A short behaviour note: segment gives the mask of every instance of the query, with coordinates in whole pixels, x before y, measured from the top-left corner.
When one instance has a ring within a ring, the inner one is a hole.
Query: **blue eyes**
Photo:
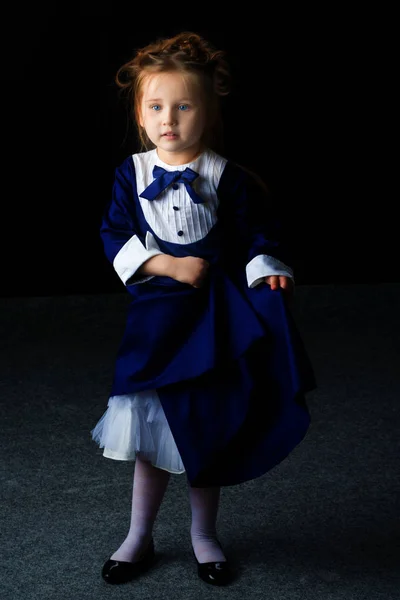
[[[181,111],[187,111],[189,108],[190,107],[186,104],[182,104],[178,105],[178,110]],[[158,113],[161,109],[161,106],[159,105],[151,105],[150,109]]]

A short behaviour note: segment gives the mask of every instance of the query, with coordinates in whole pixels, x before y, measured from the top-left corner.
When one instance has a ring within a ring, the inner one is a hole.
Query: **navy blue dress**
[[[226,161],[215,186],[218,202],[215,221],[203,237],[194,242],[176,243],[161,238],[145,218],[134,160],[130,156],[117,168],[112,199],[105,212],[100,231],[106,255],[113,264],[132,238],[145,247],[150,235],[161,252],[178,257],[195,256],[208,260],[210,266],[206,282],[200,289],[161,275],[147,278],[135,272],[126,282],[126,288],[132,297],[122,340],[117,354],[111,394],[116,396],[156,389],[191,485],[198,487],[235,485],[262,475],[283,460],[305,436],[311,422],[304,395],[315,387],[313,369],[283,292],[273,291],[263,282],[250,288],[245,268],[256,256],[265,255],[285,265],[290,260],[280,241],[277,224],[270,214],[266,196],[252,175],[231,161]]]

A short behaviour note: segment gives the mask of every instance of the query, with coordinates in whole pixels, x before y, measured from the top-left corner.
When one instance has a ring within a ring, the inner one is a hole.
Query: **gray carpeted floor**
[[[172,477],[156,524],[155,539],[159,560],[157,566],[139,580],[122,586],[107,586],[100,577],[102,564],[123,540],[128,528],[133,464],[106,460],[90,437],[90,430],[105,410],[115,354],[124,323],[128,294],[0,299],[1,348],[1,523],[0,600],[135,600],[199,600],[215,598],[262,600],[400,600],[399,504],[400,284],[298,286],[294,311],[316,371],[319,387],[308,398],[313,423],[306,438],[284,462],[259,479],[223,490],[219,521],[219,535],[240,576],[229,588],[211,588],[197,578],[189,537],[190,516],[184,475]]]

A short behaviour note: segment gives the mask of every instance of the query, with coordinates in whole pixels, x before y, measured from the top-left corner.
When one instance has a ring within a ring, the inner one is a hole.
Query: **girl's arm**
[[[200,287],[205,279],[208,269],[208,261],[195,257],[187,257],[179,258],[163,253],[158,246],[153,236],[147,233],[145,238],[140,237],[135,208],[134,185],[136,177],[132,160],[128,158],[116,169],[111,200],[103,217],[100,232],[107,258],[112,264],[119,277],[126,286],[143,283],[155,276],[167,276],[195,287]]]
[[[189,256],[185,257],[175,257],[165,254],[152,257],[143,264],[138,271],[144,275],[157,275],[168,276],[180,282],[189,284],[196,288],[200,288],[206,278],[209,266],[208,262],[201,258]]]
[[[142,264],[137,271],[137,273],[147,276],[171,276],[173,269],[174,262],[175,258],[173,256],[166,254],[160,254],[152,257]]]
[[[161,272],[143,273],[140,267],[154,257],[166,257],[153,241],[151,236],[144,238],[140,234],[135,208],[134,192],[135,172],[132,160],[128,158],[116,169],[114,180],[111,199],[102,219],[100,233],[106,256],[125,286],[142,283],[148,280],[156,274],[163,274],[168,266],[168,260],[160,261]],[[153,267],[158,265],[153,262]]]
[[[223,217],[228,224],[226,229],[233,232],[232,239],[230,244],[231,252],[238,254],[243,260],[249,287],[255,287],[261,283],[266,282],[275,290],[278,283],[279,287],[293,287],[294,279],[293,271],[290,265],[291,259],[281,222],[277,217],[266,190],[252,173],[233,163],[228,163],[220,182],[221,192],[226,197],[224,204]]]

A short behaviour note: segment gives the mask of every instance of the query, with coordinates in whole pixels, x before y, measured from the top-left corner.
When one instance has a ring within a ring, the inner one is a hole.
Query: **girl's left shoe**
[[[199,563],[193,551],[193,553],[197,566],[198,576],[206,583],[216,586],[224,586],[230,584],[234,578],[234,574],[228,561],[216,562]]]

